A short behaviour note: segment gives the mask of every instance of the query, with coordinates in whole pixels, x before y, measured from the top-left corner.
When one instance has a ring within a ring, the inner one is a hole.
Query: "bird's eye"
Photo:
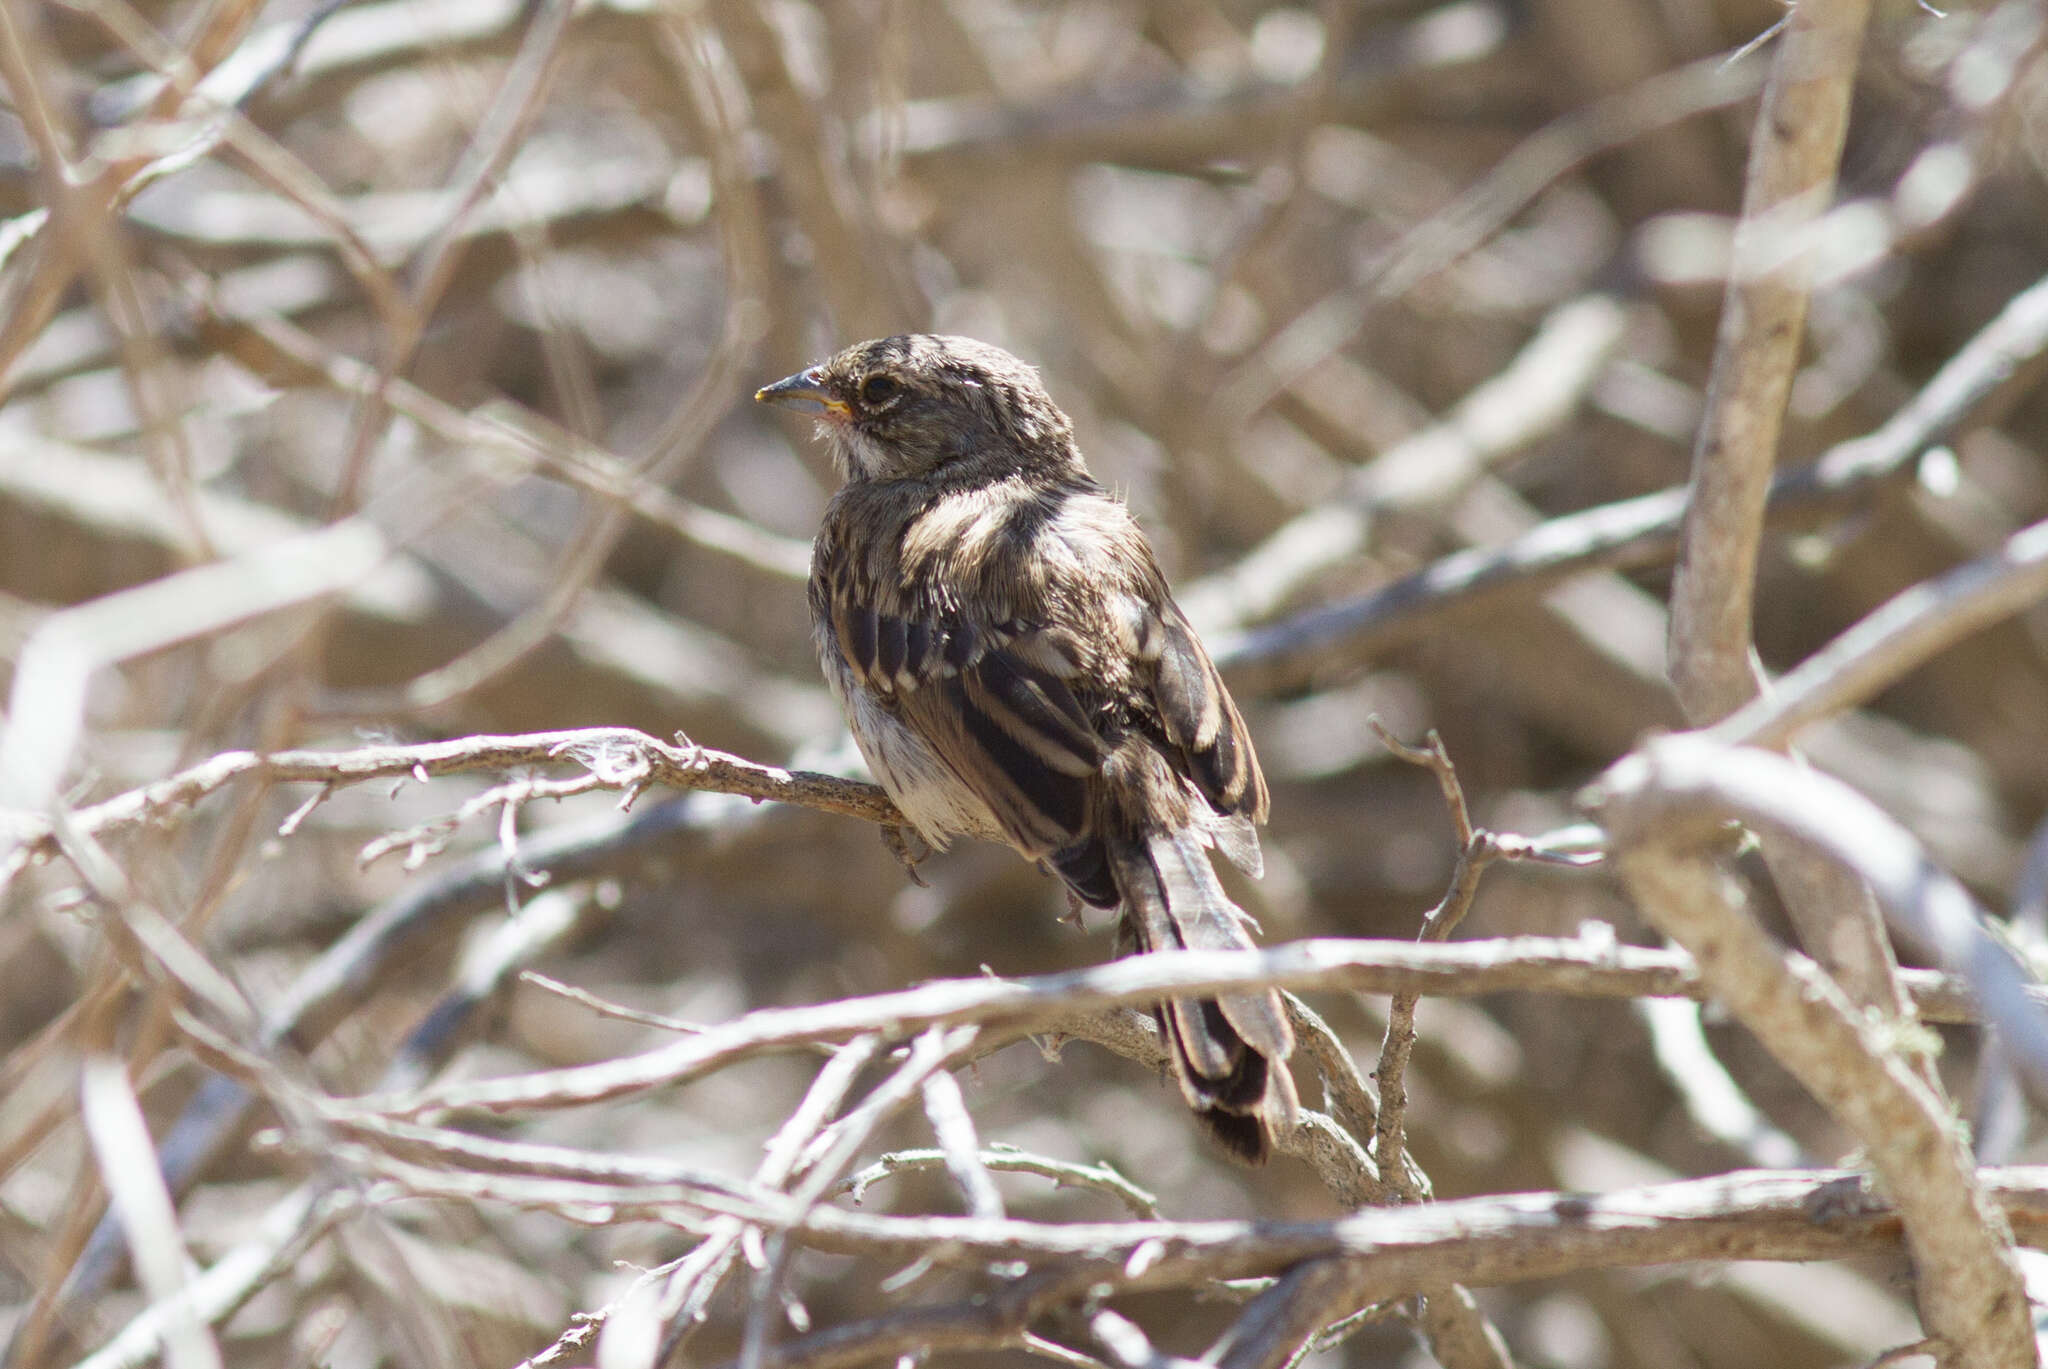
[[[860,389],[860,395],[863,402],[870,406],[878,406],[886,403],[898,395],[900,388],[899,383],[891,376],[884,374],[874,374],[865,380]]]

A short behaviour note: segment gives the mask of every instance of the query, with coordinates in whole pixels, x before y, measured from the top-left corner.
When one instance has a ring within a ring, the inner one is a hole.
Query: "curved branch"
[[[1741,907],[1711,857],[1685,845],[1730,816],[1791,830],[1866,876],[1895,916],[1903,916],[1998,991],[2025,981],[2024,970],[1974,923],[1966,893],[1922,857],[1910,838],[1853,791],[1770,752],[1729,748],[1693,735],[1657,740],[1607,772],[1594,799],[1617,843],[1619,869],[1637,903],[1652,921],[1695,954],[1713,991],[1791,1073],[1859,1139],[1879,1180],[1897,1201],[1918,1275],[1918,1300],[1927,1329],[1945,1343],[1942,1364],[1988,1368],[2036,1363],[2028,1300],[2011,1252],[2011,1237],[1975,1181],[1972,1162],[1944,1099],[1922,1079],[1881,1020],[1861,1012],[1834,982],[1802,957],[1788,956]],[[1999,1022],[2016,1055],[2048,1043],[2048,1019],[2023,1002],[2012,1023]]]

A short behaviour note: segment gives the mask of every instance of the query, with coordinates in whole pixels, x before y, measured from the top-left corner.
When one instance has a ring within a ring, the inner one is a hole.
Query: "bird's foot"
[[[932,847],[911,828],[886,824],[880,830],[882,842],[903,867],[912,883],[920,887],[929,887],[928,882],[919,874],[918,865],[932,854]]]

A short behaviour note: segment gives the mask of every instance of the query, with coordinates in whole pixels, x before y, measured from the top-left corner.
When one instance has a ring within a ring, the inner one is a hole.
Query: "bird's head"
[[[964,337],[908,334],[862,342],[756,393],[756,400],[814,414],[842,478],[848,481],[915,480],[984,482],[1019,473],[1066,474],[1080,468],[1069,420],[1046,394],[1034,369],[1002,349]]]

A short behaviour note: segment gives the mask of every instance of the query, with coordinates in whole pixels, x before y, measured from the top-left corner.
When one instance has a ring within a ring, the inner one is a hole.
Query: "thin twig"
[[[1587,296],[1558,307],[1508,367],[1472,391],[1441,422],[1389,451],[1353,475],[1343,497],[1293,518],[1227,570],[1184,586],[1178,600],[1205,635],[1269,615],[1318,575],[1356,556],[1367,546],[1374,520],[1388,512],[1439,507],[1492,465],[1566,423],[1622,338],[1625,315],[1621,304],[1605,296]]]
[[[934,1026],[919,1037],[901,1066],[848,1115],[819,1133],[805,1152],[805,1173],[789,1197],[799,1224],[817,1208],[877,1126],[922,1093],[929,1078],[971,1047],[979,1029],[972,1026],[947,1029]],[[755,1279],[744,1327],[739,1363],[743,1369],[759,1369],[770,1348],[771,1309],[780,1305],[782,1286],[793,1250],[786,1231],[779,1232],[769,1240],[765,1263]]]
[[[1462,787],[1440,736],[1432,729],[1423,748],[1411,748],[1392,735],[1375,715],[1367,724],[1398,758],[1429,769],[1438,782],[1460,848],[1446,897],[1425,916],[1417,939],[1422,942],[1445,942],[1467,913],[1485,869],[1512,849],[1472,825]],[[1374,1078],[1379,1087],[1379,1107],[1373,1131],[1372,1158],[1382,1182],[1403,1201],[1427,1201],[1432,1195],[1427,1176],[1409,1155],[1406,1143],[1406,1070],[1416,1038],[1414,1020],[1421,996],[1399,992],[1390,999],[1386,1030]],[[1461,1369],[1509,1365],[1505,1343],[1463,1286],[1448,1283],[1424,1287],[1421,1323],[1439,1360]],[[1293,1311],[1319,1323],[1328,1321],[1330,1304],[1320,1296],[1321,1280],[1312,1289],[1297,1294],[1302,1306]]]
[[[1472,826],[1462,788],[1440,737],[1432,729],[1424,748],[1411,747],[1397,739],[1374,716],[1367,723],[1381,741],[1402,761],[1429,769],[1436,778],[1451,818],[1459,852],[1447,894],[1424,918],[1417,941],[1445,942],[1469,909],[1486,867],[1503,854],[1499,846]],[[1402,991],[1391,998],[1383,1043],[1373,1078],[1379,1089],[1379,1105],[1374,1129],[1373,1158],[1385,1180],[1410,1201],[1428,1197],[1426,1182],[1406,1155],[1405,1132],[1406,1097],[1405,1072],[1416,1038],[1414,1019],[1421,995]]]
[[[805,1153],[839,1107],[861,1073],[881,1050],[881,1039],[871,1035],[856,1038],[838,1051],[816,1077],[799,1104],[769,1142],[754,1178],[757,1185],[783,1187],[798,1170]],[[667,1329],[663,1357],[671,1357],[705,1319],[710,1302],[733,1266],[739,1245],[755,1229],[736,1219],[723,1219],[667,1280],[658,1308],[658,1316]]]
[[[1000,1217],[1006,1214],[1002,1198],[982,1157],[980,1141],[958,1085],[950,1073],[938,1072],[927,1078],[922,1089],[925,1110],[939,1144],[944,1166],[966,1198],[970,1214],[981,1217]]]
[[[1868,699],[1955,642],[2033,604],[2048,593],[2048,521],[2014,534],[1998,551],[1906,590],[1865,617],[1776,683],[1772,690],[1729,715],[1708,731],[1729,742],[1774,748],[1787,746],[1801,729]]]
[[[1411,574],[1356,596],[1323,604],[1255,628],[1210,635],[1211,651],[1239,689],[1283,690],[1424,630],[1444,613],[1534,594],[1572,575],[1596,568],[1619,569],[1664,563],[1676,550],[1690,496],[1689,488],[1678,487],[1548,519],[1512,543],[1455,552]],[[2041,279],[2013,299],[1877,430],[1833,446],[1810,466],[1773,473],[1765,516],[1780,525],[1803,526],[1818,518],[1860,507],[1878,487],[1910,474],[1922,453],[1955,433],[1988,400],[2048,349],[2048,278]]]
[[[337,786],[390,777],[426,778],[437,775],[566,763],[582,764],[593,786],[635,795],[654,784],[787,802],[889,826],[905,822],[879,786],[811,772],[790,771],[695,746],[674,746],[627,728],[597,728],[510,736],[479,736],[411,745],[379,745],[340,751],[226,752],[159,782],[73,812],[70,819],[79,831],[101,837],[111,830],[142,824],[162,826],[174,823],[198,802],[242,776],[259,775],[270,782],[302,780]],[[0,863],[0,883],[28,863],[55,853],[47,818],[0,809],[0,835],[19,844],[7,863]]]
[[[1129,1180],[1108,1163],[1080,1164],[1026,1152],[1005,1143],[992,1143],[978,1153],[980,1162],[987,1170],[1031,1174],[1054,1180],[1057,1186],[1095,1189],[1111,1194],[1138,1218],[1158,1218],[1158,1199]],[[946,1155],[940,1150],[909,1150],[884,1153],[874,1164],[842,1181],[838,1189],[857,1203],[862,1202],[867,1189],[888,1177],[946,1167]]]

